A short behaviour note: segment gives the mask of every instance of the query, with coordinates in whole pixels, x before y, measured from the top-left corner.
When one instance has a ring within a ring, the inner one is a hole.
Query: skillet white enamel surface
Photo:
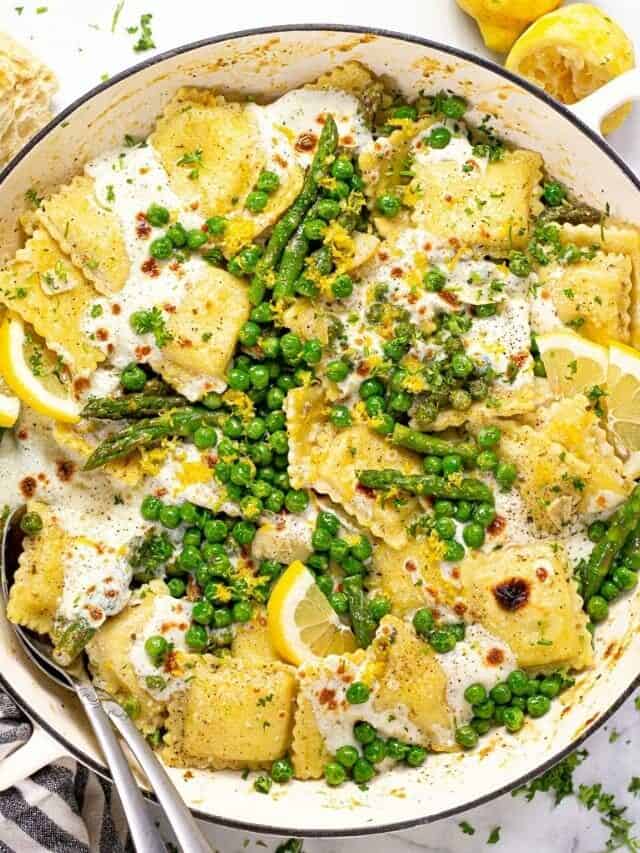
[[[465,53],[418,38],[385,32],[312,25],[237,33],[178,48],[112,78],[66,109],[13,160],[0,176],[0,261],[11,257],[19,244],[18,218],[24,207],[24,192],[33,185],[46,192],[80,172],[85,162],[119,143],[125,134],[147,135],[167,99],[181,85],[212,86],[226,94],[251,94],[267,100],[310,80],[348,59],[358,59],[378,74],[388,75],[406,94],[450,88],[466,96],[473,106],[469,121],[480,121],[486,111],[496,115],[495,128],[515,145],[540,151],[550,172],[573,187],[584,200],[625,219],[640,221],[640,182],[595,131],[533,87],[520,83],[500,67]],[[640,600],[637,596],[614,606],[610,620],[597,631],[597,667],[577,678],[576,686],[554,703],[552,712],[514,737],[501,731],[487,736],[472,754],[431,755],[422,769],[392,771],[377,778],[364,793],[353,785],[331,790],[322,782],[292,782],[269,797],[253,793],[251,780],[234,773],[169,770],[186,800],[200,818],[244,829],[283,835],[343,836],[392,831],[435,820],[475,806],[531,778],[562,757],[604,721],[640,682]],[[22,655],[4,617],[0,613],[0,682],[41,729],[30,750],[33,768],[65,751],[99,772],[108,775],[87,724],[71,696],[55,689]],[[577,108],[582,118],[594,121],[627,98],[640,95],[640,73],[630,73]],[[9,783],[10,765],[0,768],[0,786]]]

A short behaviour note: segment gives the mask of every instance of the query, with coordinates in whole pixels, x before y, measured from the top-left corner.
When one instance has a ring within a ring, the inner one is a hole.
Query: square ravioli
[[[486,555],[479,554],[466,558],[461,565],[461,578],[465,600],[468,606],[467,615],[510,646],[516,657],[519,666],[552,670],[559,667],[568,667],[580,670],[591,664],[593,657],[590,634],[587,630],[587,617],[583,610],[562,546],[557,542],[530,545],[509,546]]]

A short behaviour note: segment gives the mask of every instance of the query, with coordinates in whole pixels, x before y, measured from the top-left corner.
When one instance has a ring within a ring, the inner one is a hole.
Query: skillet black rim
[[[430,48],[480,66],[517,85],[558,113],[584,134],[617,165],[640,192],[640,180],[626,163],[600,135],[582,121],[570,110],[536,86],[486,58],[426,38],[379,28],[317,23],[319,24],[279,25],[237,31],[196,41],[158,54],[115,75],[107,81],[98,85],[73,102],[37,133],[0,173],[0,189],[3,182],[13,170],[48,133],[63,122],[67,117],[97,94],[145,69],[198,48],[252,36],[275,34],[283,32],[316,32],[325,31],[349,34],[367,34],[394,39]],[[600,717],[587,727],[581,735],[567,747],[512,782],[459,806],[444,810],[430,816],[369,827],[365,826],[339,831],[323,828],[309,828],[297,829],[230,819],[222,815],[212,815],[192,808],[193,815],[204,821],[235,829],[268,835],[306,837],[354,837],[397,832],[417,827],[465,812],[482,805],[534,779],[578,748],[586,739],[604,724],[640,684],[640,673]],[[111,779],[108,770],[59,734],[52,723],[42,718],[14,689],[0,672],[0,683],[29,718],[37,723],[81,762],[104,778]],[[152,794],[144,792],[149,799],[156,800]]]

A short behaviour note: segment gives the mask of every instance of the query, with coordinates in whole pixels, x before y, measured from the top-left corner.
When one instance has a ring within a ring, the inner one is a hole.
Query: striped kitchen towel
[[[39,771],[29,778],[0,794],[0,853],[44,853],[51,850],[57,853],[128,853],[133,850],[128,834],[126,821],[117,795],[110,784],[71,759],[64,759]],[[31,726],[10,698],[0,691],[0,761],[30,738]]]

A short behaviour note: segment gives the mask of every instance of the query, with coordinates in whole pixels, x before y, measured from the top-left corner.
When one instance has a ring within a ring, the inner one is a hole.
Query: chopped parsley
[[[140,31],[140,36],[133,46],[134,51],[139,52],[145,51],[156,47],[152,34],[151,27],[152,13],[146,13],[141,15],[139,26],[132,26],[127,28],[128,34],[134,34]]]
[[[475,835],[475,828],[466,821],[462,821],[459,825],[460,828],[463,833],[469,835]]]
[[[148,310],[138,311],[132,314],[130,318],[131,325],[135,332],[140,335],[150,333],[154,335],[156,344],[160,349],[174,338],[166,328],[165,322],[162,314],[158,306]]]
[[[35,210],[42,204],[43,198],[39,196],[37,190],[32,187],[25,192],[25,199]]]
[[[627,789],[627,791],[635,796],[640,795],[640,777],[634,776],[631,780]]]
[[[600,417],[605,417],[605,412],[602,403],[602,397],[606,396],[607,392],[599,385],[595,385],[587,391],[586,395],[587,397],[593,405],[593,411]]]
[[[500,840],[500,833],[501,827],[497,826],[499,827],[494,827],[491,831],[489,836],[487,840],[487,844],[497,844]]]
[[[185,153],[177,162],[177,166],[193,166],[193,167],[188,174],[189,179],[196,180],[199,176],[199,170],[202,165],[203,150],[198,148],[191,152]]]
[[[512,796],[525,795],[527,801],[531,801],[538,792],[554,792],[554,804],[558,805],[564,798],[574,793],[573,774],[576,768],[584,761],[588,754],[587,750],[580,750],[573,753],[539,777],[527,785],[516,789],[512,792]]]
[[[120,15],[124,6],[125,0],[121,0],[117,4],[114,10],[113,17],[112,15],[111,32],[113,33],[115,32]]]

